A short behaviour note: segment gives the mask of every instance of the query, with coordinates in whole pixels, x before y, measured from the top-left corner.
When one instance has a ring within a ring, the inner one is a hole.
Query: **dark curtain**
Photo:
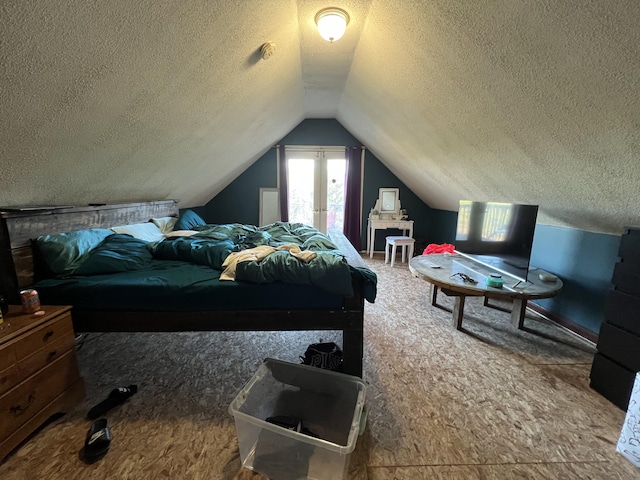
[[[286,157],[284,145],[279,145],[278,148],[279,156],[278,160],[279,164],[279,186],[280,208],[280,219],[284,222],[288,222],[288,178]]]
[[[343,231],[346,237],[358,251],[361,250],[362,243],[361,238],[361,225],[362,221],[361,208],[361,191],[362,177],[361,173],[362,157],[362,147],[347,147],[346,152],[346,157],[347,163],[345,185],[345,201],[344,224]]]

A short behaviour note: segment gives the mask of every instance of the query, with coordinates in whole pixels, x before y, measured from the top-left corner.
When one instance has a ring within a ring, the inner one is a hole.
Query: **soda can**
[[[23,312],[27,314],[32,314],[40,310],[40,302],[38,294],[36,290],[32,289],[21,290],[20,293],[22,308]]]

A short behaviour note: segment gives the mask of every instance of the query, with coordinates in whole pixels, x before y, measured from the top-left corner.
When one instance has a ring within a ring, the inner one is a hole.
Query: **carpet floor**
[[[365,369],[367,426],[350,458],[348,479],[450,479],[640,479],[640,472],[614,450],[625,414],[589,387],[589,374],[595,346],[530,311],[523,330],[514,329],[507,313],[483,306],[481,299],[468,298],[462,332],[452,328],[451,313],[429,304],[429,284],[411,275],[405,262],[391,267],[378,258],[364,260],[379,275],[377,302],[365,305]],[[228,411],[229,404],[265,358],[270,357],[298,363],[308,344],[321,340],[342,343],[338,332],[216,332],[208,333],[101,333],[84,335],[77,344],[79,364],[87,388],[84,401],[67,414],[48,422],[0,464],[0,479],[26,479],[241,479],[264,478],[241,466],[233,416]],[[92,465],[85,464],[79,456],[91,421],[86,420],[87,411],[116,387],[136,384],[139,392],[107,414],[113,439],[107,456]],[[439,303],[451,306],[451,299],[440,294]]]

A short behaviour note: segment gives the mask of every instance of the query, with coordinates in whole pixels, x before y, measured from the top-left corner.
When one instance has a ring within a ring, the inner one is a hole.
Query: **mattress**
[[[324,309],[341,308],[345,298],[310,285],[289,284],[281,282],[260,284],[238,281],[220,281],[220,271],[207,266],[168,260],[153,260],[150,266],[139,270],[83,277],[77,276],[59,279],[53,278],[41,280],[33,287],[39,292],[41,304],[67,304],[79,309],[102,310],[175,311],[278,309]]]

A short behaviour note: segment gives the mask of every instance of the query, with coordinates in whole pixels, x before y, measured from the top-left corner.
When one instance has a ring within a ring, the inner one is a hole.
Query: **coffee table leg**
[[[461,330],[464,309],[465,297],[464,295],[460,295],[455,297],[453,311],[452,309],[453,315],[453,325],[457,330]]]
[[[430,284],[431,286],[431,303],[433,306],[437,306],[437,298],[438,286],[434,284]]]
[[[519,329],[522,329],[525,317],[527,303],[527,299],[517,298],[513,300],[513,304],[511,314],[511,322],[513,326]]]

